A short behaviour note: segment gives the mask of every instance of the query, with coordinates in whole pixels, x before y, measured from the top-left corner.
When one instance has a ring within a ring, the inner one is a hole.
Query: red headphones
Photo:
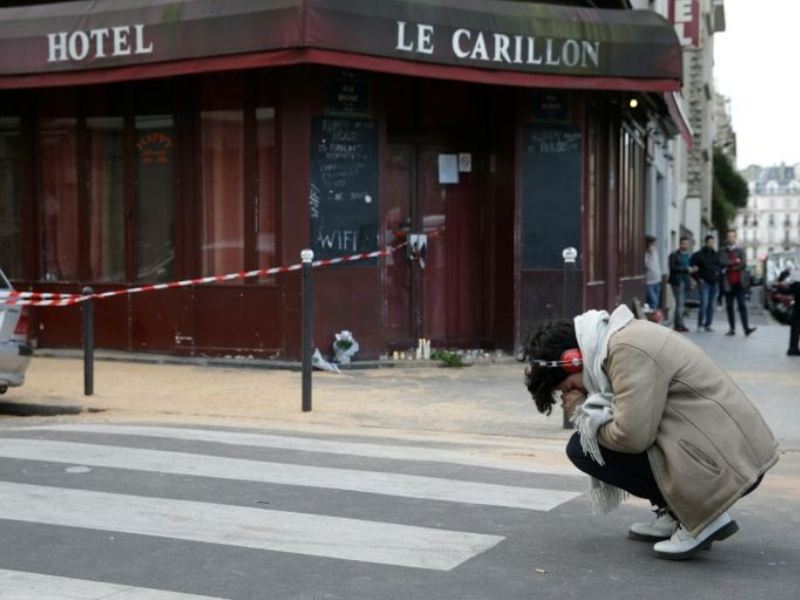
[[[561,368],[566,372],[571,374],[583,371],[583,359],[581,351],[577,348],[573,348],[563,352],[559,360],[555,361],[537,360],[532,360],[531,364],[542,367],[551,368]]]

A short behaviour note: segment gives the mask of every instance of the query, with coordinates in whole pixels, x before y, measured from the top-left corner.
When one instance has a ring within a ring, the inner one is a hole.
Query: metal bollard
[[[91,297],[83,303],[83,338],[84,360],[84,395],[89,396],[93,395],[94,387],[94,303]],[[90,287],[86,287],[82,289],[82,294],[86,296],[91,296],[94,290]]]
[[[302,412],[308,412],[312,411],[312,380],[313,326],[313,304],[312,273],[312,263],[314,255],[313,251],[309,249],[301,250],[302,270],[302,351]]]
[[[563,283],[563,301],[562,305],[563,315],[564,319],[572,319],[579,313],[578,280],[577,262],[578,252],[574,247],[567,247],[562,252],[562,257],[564,262]],[[563,429],[573,429],[573,425],[569,420],[566,411],[563,411],[562,418],[562,425]]]

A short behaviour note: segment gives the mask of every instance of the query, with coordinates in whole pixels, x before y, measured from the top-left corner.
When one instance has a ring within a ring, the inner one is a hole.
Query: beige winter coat
[[[724,512],[778,460],[777,444],[772,433],[759,412],[744,393],[708,355],[685,337],[666,328],[646,321],[634,321],[611,337],[605,369],[613,390],[613,420],[602,426],[598,433],[598,441],[605,448],[626,453],[638,453],[646,451],[658,486],[673,513],[695,534]]]

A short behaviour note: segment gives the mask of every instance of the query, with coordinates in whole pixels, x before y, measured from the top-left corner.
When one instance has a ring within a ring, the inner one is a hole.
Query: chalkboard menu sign
[[[379,216],[378,203],[378,140],[377,125],[374,120],[337,118],[314,118],[312,124],[311,157],[311,182],[309,200],[312,248],[317,259],[331,258],[358,253],[376,251],[378,241]]]
[[[550,269],[563,267],[562,249],[571,246],[581,250],[581,131],[573,126],[543,125],[527,125],[524,130],[523,147],[523,212],[522,223],[523,269]]]

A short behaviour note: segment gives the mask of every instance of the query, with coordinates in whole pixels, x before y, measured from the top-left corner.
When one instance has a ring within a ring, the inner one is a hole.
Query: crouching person
[[[653,541],[657,557],[677,560],[686,559],[735,533],[739,527],[727,512],[738,499],[757,488],[765,472],[778,461],[777,442],[762,416],[745,394],[708,355],[688,339],[651,322],[636,319],[624,305],[610,315],[604,311],[590,311],[570,321],[555,321],[543,325],[528,340],[526,383],[539,411],[548,414],[559,399],[578,429],[567,445],[567,455],[577,468],[591,476],[591,494],[594,507],[603,513],[613,509],[629,494],[649,500],[655,508],[655,521],[631,525],[630,538]]]

